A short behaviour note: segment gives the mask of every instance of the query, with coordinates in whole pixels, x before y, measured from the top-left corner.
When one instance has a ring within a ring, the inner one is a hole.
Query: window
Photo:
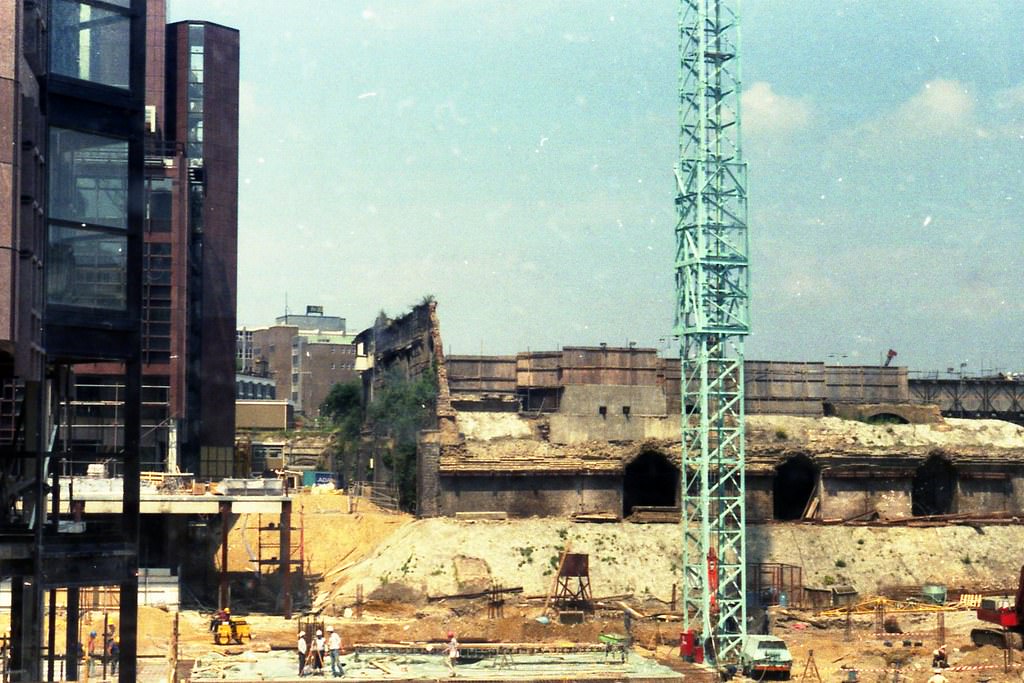
[[[105,0],[103,5],[124,7],[126,12],[96,6],[89,0],[54,0],[52,7],[52,36],[50,42],[50,68],[53,73],[99,84],[127,89],[129,85],[130,20],[127,11],[130,6],[130,0]]]
[[[47,303],[97,309],[126,310],[126,301],[127,241],[125,236],[80,229],[51,225],[49,231],[47,282]]]
[[[99,135],[54,127],[50,129],[50,168],[49,213],[52,218],[123,229],[127,227],[128,141]]]
[[[128,160],[128,144],[125,140],[52,126],[49,132],[50,157],[48,209],[50,217],[48,236],[47,301],[54,304],[125,311],[126,304]]]

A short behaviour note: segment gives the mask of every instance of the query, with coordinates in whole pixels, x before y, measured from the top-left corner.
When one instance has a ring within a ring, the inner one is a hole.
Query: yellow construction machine
[[[213,631],[215,644],[220,645],[228,645],[232,643],[241,644],[243,640],[250,640],[252,639],[250,626],[245,619],[233,616],[229,616],[227,620],[221,620],[216,626]]]

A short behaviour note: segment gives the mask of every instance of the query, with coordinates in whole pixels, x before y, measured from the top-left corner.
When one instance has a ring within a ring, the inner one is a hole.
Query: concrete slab
[[[601,652],[585,653],[549,653],[483,658],[476,662],[456,665],[455,680],[471,683],[537,683],[573,681],[628,681],[632,683],[678,683],[684,676],[648,659],[631,652],[623,663],[618,656],[607,657]],[[249,653],[235,657],[224,656],[197,661],[189,681],[215,680],[240,681],[308,681],[309,677],[298,677],[297,657],[294,652],[277,651],[263,654]],[[433,681],[450,679],[443,655],[399,655],[356,654],[344,656],[345,678],[368,682]],[[331,678],[328,664],[323,677]]]

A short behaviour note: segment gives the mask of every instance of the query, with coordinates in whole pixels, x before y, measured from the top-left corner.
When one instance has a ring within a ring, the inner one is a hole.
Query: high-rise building
[[[235,369],[234,343],[236,311],[239,31],[204,21],[186,21],[165,25],[165,0],[148,0],[147,4],[144,276],[142,284],[143,404],[142,469],[186,471],[204,478],[233,474]],[[76,367],[77,402],[73,446],[84,454],[118,449],[119,422],[117,412],[121,388],[116,367],[106,364]]]
[[[44,608],[55,615],[57,590],[65,592],[66,623],[78,623],[80,587],[108,585],[120,586],[121,681],[135,680],[139,521],[139,451],[141,396],[140,333],[144,164],[145,0],[53,0],[0,3],[0,485],[4,490],[0,544],[0,576],[11,584],[11,649],[7,675],[18,681],[55,680],[56,652],[68,652],[61,668],[72,679],[78,663],[73,629],[58,647],[55,626],[44,627]],[[61,479],[70,459],[69,423],[72,365],[90,362],[114,366],[120,387],[120,447],[108,455],[124,473],[120,512],[114,525],[75,526],[73,512],[61,509]],[[44,642],[48,653],[44,677]]]

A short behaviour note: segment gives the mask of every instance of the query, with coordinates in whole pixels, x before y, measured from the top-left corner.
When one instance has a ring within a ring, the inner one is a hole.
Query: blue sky
[[[677,156],[677,3],[663,0],[425,0],[281,4],[278,0],[168,0],[168,20],[205,19],[237,27],[242,39],[238,325],[257,326],[313,303],[347,319],[352,330],[368,326],[380,309],[397,316],[430,293],[437,297],[446,352],[500,354],[603,342],[660,347],[671,331],[673,306],[674,190],[672,171]],[[1019,284],[1024,265],[1024,3],[983,0],[749,0],[743,4],[744,147],[749,170],[753,334],[747,340],[747,357],[874,364],[891,347],[912,370],[1024,370],[1024,305]]]

